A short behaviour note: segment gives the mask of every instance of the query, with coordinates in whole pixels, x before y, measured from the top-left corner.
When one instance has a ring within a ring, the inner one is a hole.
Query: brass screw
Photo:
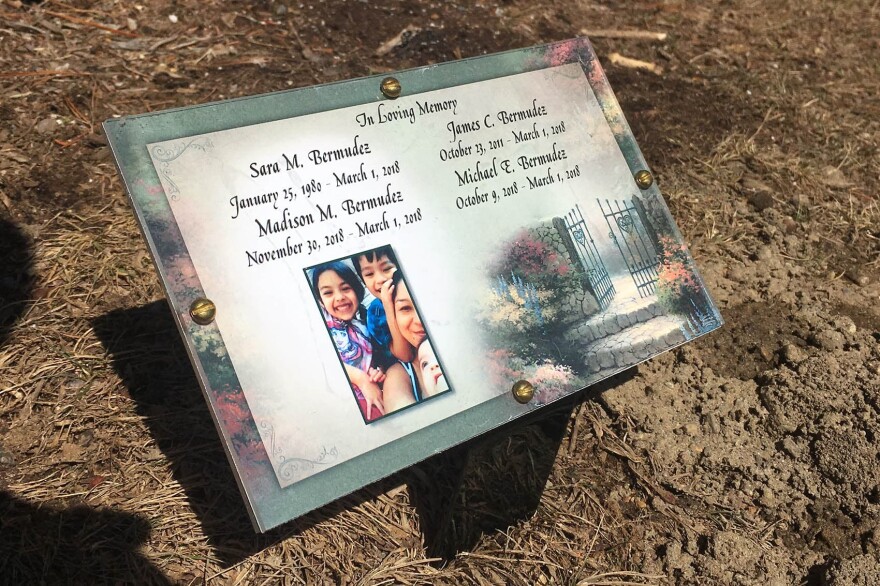
[[[190,307],[190,315],[193,321],[200,325],[207,325],[214,321],[216,313],[216,305],[210,300],[205,298],[201,298],[194,301]]]
[[[520,403],[525,404],[531,401],[534,396],[534,386],[529,381],[523,380],[519,380],[514,383],[512,387],[512,392],[515,399]]]
[[[645,190],[649,188],[653,184],[654,180],[653,176],[649,171],[645,170],[641,170],[636,173],[634,177],[636,182],[640,189]]]
[[[401,95],[402,87],[399,81],[396,78],[388,77],[383,79],[380,85],[380,89],[385,96],[392,99],[395,99]]]

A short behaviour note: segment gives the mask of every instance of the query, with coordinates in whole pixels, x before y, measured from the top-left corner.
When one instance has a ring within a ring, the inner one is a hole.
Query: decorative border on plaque
[[[171,163],[175,161],[191,148],[204,152],[209,152],[214,148],[210,138],[198,138],[187,141],[182,141],[170,149],[158,144],[151,149],[151,154],[156,160],[160,162],[160,168],[162,175],[167,183],[167,195],[172,201],[176,201],[179,197],[180,190],[172,178],[173,173]]]
[[[301,470],[311,471],[318,467],[331,465],[339,458],[339,450],[335,445],[330,447],[323,446],[321,451],[316,457],[310,458],[285,456],[283,447],[277,445],[274,427],[270,420],[262,421],[259,425],[270,437],[270,450],[271,456],[276,463],[280,476],[286,480],[293,480],[298,478],[297,472]]]

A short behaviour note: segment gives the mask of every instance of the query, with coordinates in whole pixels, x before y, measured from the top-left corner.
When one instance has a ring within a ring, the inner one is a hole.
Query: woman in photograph
[[[350,267],[345,263],[337,261],[319,265],[311,270],[311,283],[313,292],[321,308],[324,319],[345,369],[361,410],[368,422],[415,402],[413,387],[408,373],[399,363],[391,365],[385,372],[373,364],[374,346],[364,322],[365,312],[362,304],[365,293],[363,285]]]
[[[391,294],[394,311],[394,317],[398,330],[411,348],[411,354],[415,357],[412,363],[407,365],[408,371],[412,371],[415,379],[415,383],[419,389],[420,401],[449,390],[449,386],[439,364],[420,317],[406,283],[399,272],[395,272],[392,278],[392,289]]]
[[[426,332],[406,284],[398,270],[392,277],[392,299],[396,324],[402,336],[411,348],[410,353],[414,357],[416,349],[426,337]]]

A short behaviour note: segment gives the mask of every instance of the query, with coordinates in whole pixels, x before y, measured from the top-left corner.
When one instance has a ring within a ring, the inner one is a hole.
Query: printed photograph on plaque
[[[354,254],[350,258],[333,260],[305,269],[308,281],[364,422],[371,423],[383,417],[423,402],[450,390],[447,379],[395,254],[391,247],[387,245]]]
[[[395,73],[400,97],[383,94],[386,75],[107,121],[105,128],[176,319],[256,529],[265,530],[717,328],[722,322],[586,38]],[[189,308],[206,299],[217,308],[210,323],[194,321]],[[522,405],[511,396],[512,384],[524,380],[534,385],[534,398]]]

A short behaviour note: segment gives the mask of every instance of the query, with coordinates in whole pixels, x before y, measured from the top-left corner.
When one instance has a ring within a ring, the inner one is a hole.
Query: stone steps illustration
[[[588,372],[594,374],[603,371],[616,371],[636,364],[654,355],[686,341],[685,335],[681,330],[681,323],[678,318],[666,315],[660,315],[643,322],[637,323],[613,333],[587,343],[581,351]]]
[[[657,299],[632,299],[622,302],[613,303],[608,309],[585,322],[573,326],[566,331],[564,337],[568,342],[578,344],[586,344],[618,333],[632,326],[649,321],[665,313]]]
[[[655,296],[643,298],[639,296],[628,276],[624,277],[617,276],[613,280],[618,294],[607,308],[584,322],[573,324],[564,334],[565,340],[578,349],[588,373],[597,379],[636,364],[654,355],[686,341],[686,334],[681,330],[682,323],[681,318],[667,314]]]

